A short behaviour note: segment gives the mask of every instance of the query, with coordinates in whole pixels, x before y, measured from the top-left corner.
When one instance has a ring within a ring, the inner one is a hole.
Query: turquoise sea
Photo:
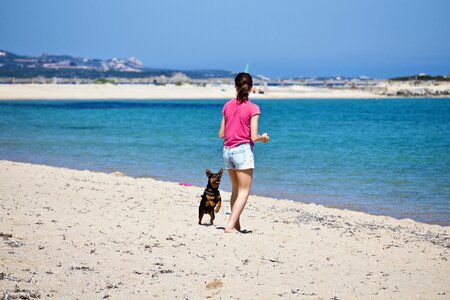
[[[256,144],[255,149],[256,166],[252,191],[256,194],[349,209],[443,225],[450,225],[450,99],[342,100],[267,100],[255,101],[261,108],[260,133],[267,131],[272,138],[268,144]],[[148,176],[163,180],[188,183],[200,186],[206,185],[205,167],[215,172],[223,166],[221,141],[217,136],[224,100],[124,101],[0,101],[0,159],[110,172],[119,171],[131,176]],[[230,191],[227,175],[220,188]]]

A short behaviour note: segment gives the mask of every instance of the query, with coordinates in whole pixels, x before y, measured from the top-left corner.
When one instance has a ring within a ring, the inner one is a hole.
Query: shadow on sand
[[[250,230],[244,230],[246,229],[239,231],[241,234],[250,234],[254,231]],[[216,229],[221,230],[225,230],[225,227],[216,227]]]

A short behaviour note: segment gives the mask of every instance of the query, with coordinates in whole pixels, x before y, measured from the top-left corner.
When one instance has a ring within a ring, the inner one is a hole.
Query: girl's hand
[[[261,138],[263,138],[262,142],[265,143],[267,143],[268,142],[270,138],[267,133],[263,133],[261,136]]]

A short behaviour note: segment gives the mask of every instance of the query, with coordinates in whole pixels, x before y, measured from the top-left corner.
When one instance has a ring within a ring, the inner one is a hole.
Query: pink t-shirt
[[[225,133],[224,146],[227,147],[232,148],[244,143],[249,143],[253,149],[253,143],[251,139],[250,124],[251,118],[255,115],[260,114],[260,110],[258,106],[249,100],[241,104],[235,97],[225,104],[223,108],[222,113],[225,118]]]

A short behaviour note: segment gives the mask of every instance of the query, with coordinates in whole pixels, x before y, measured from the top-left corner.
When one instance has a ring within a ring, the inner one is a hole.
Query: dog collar
[[[216,194],[216,192],[211,190],[207,188],[206,190],[205,188],[205,194],[209,195],[210,196],[215,196]]]

